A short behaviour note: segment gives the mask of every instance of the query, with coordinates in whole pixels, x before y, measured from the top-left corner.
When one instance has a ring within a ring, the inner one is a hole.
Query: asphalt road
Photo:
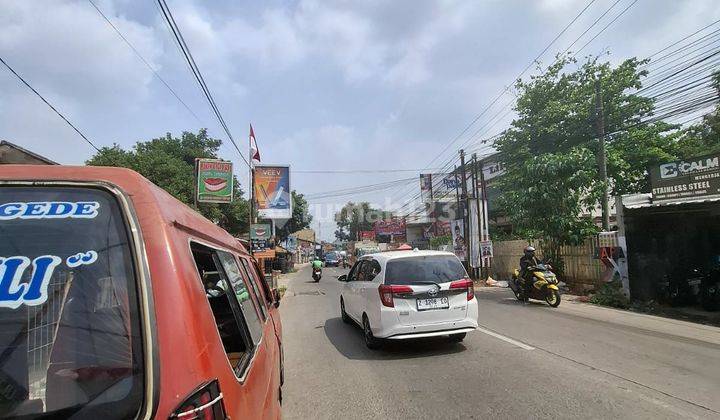
[[[361,329],[342,323],[339,312],[339,293],[343,285],[336,278],[347,270],[326,267],[321,283],[313,283],[308,266],[298,272],[283,279],[289,286],[281,305],[284,333],[286,381],[283,392],[283,416],[288,419],[515,418],[645,418],[649,419],[720,418],[720,328],[597,307],[575,302],[563,302],[557,310],[539,302],[519,303],[507,289],[484,288],[478,290],[480,330],[469,334],[463,343],[458,344],[439,338],[390,343],[377,352],[364,347]]]

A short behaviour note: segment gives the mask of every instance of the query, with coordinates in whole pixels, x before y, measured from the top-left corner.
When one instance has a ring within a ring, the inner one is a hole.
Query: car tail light
[[[449,289],[467,289],[467,300],[469,301],[473,299],[474,295],[474,284],[472,280],[468,279],[464,279],[460,280],[451,282]]]
[[[224,407],[222,402],[223,396],[219,389],[218,380],[214,380],[201,386],[188,397],[170,417],[173,418],[187,420],[208,420],[225,419],[226,415]]]
[[[408,293],[412,293],[413,289],[409,286],[395,285],[380,285],[378,288],[382,304],[387,307],[394,307],[394,302],[393,297],[397,294]]]

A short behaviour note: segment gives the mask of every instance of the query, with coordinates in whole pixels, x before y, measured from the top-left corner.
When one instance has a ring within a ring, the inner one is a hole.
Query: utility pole
[[[478,186],[479,182],[477,153],[473,153],[472,158],[472,174],[473,198],[475,203],[476,215],[475,213],[476,218],[478,242],[477,243],[478,247],[477,252],[478,259],[475,263],[477,266],[479,262],[479,267],[476,271],[478,280],[484,278],[483,266],[480,246],[480,242],[482,239],[482,224],[480,200],[480,192]]]
[[[460,153],[461,175],[461,189],[462,193],[463,215],[464,234],[465,252],[465,260],[468,271],[471,271],[470,260],[470,242],[468,233],[469,231],[468,203],[467,182],[464,150],[462,149],[458,152]]]
[[[605,136],[604,117],[600,77],[595,82],[596,106],[596,127],[599,140],[598,154],[597,158],[598,162],[600,178],[603,184],[603,191],[601,204],[602,210],[602,227],[604,231],[609,231],[609,205],[608,184],[606,160],[605,141]]]
[[[484,173],[484,163],[482,158],[479,162],[479,170],[480,192],[481,198],[479,212],[478,214],[481,215],[480,232],[480,241],[489,241],[489,220],[488,211],[487,188]],[[483,272],[483,279],[487,280],[490,275],[491,258],[481,256]]]

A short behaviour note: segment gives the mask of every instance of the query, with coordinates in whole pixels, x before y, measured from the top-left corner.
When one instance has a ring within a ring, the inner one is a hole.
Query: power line
[[[371,174],[382,173],[390,173],[411,172],[415,172],[432,170],[436,170],[439,168],[420,168],[418,169],[374,169],[338,170],[303,170],[293,169],[293,173],[321,174],[356,174],[367,173]]]
[[[501,91],[499,95],[494,98],[480,113],[476,115],[474,119],[451,141],[442,150],[427,166],[431,165],[437,158],[443,154],[461,137],[507,92],[510,88],[510,84]],[[596,0],[591,0],[562,30],[520,73],[520,74],[513,79],[513,81],[520,78],[531,68],[533,64],[537,62],[542,56],[579,18]]]
[[[90,140],[71,122],[59,111],[34,88],[21,76],[0,56],[0,62],[12,73],[27,87],[45,103],[49,107],[62,119],[79,135],[82,137],[85,142],[86,142],[98,152],[101,150]]]
[[[163,16],[171,31],[176,41],[194,76],[220,124],[238,153],[246,164],[250,167],[250,164],[241,151],[234,139],[208,87],[180,30],[175,21],[169,8],[164,0],[157,0]]]
[[[717,20],[700,29],[671,44],[652,54],[647,57],[651,58],[661,53],[686,40],[703,31],[708,28],[713,26],[720,22],[720,20]]]
[[[579,49],[574,55],[575,56],[586,47],[608,28],[623,15],[633,6],[637,3],[638,0],[635,0],[631,3],[609,22],[594,36]]]
[[[162,78],[158,72],[142,55],[136,48],[123,34],[109,19],[96,4],[91,0],[87,0],[99,14],[116,33],[154,75],[159,80],[163,83],[163,84],[172,94],[199,123],[203,124],[203,123],[194,111],[183,101],[172,87]]]

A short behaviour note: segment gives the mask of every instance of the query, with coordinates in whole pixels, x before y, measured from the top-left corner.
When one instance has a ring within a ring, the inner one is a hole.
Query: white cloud
[[[112,106],[129,98],[143,98],[148,92],[147,88],[152,76],[129,48],[108,49],[109,45],[118,45],[120,41],[116,33],[109,27],[89,4],[57,1],[43,3],[20,1],[3,2],[0,19],[3,35],[0,39],[0,52],[14,67],[48,95],[61,97],[63,102],[72,101],[72,106],[84,107],[92,97],[91,106]],[[120,17],[114,22],[125,35],[152,64],[162,52],[160,45],[154,38],[153,29]]]

